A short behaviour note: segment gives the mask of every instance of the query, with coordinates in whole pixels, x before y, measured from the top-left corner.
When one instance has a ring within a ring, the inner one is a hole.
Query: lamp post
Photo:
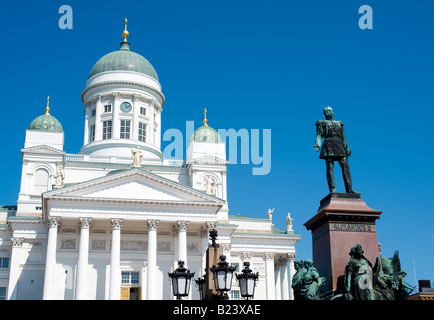
[[[200,300],[205,300],[206,298],[206,281],[205,276],[203,276],[196,279],[195,280],[196,284],[199,290],[200,298]]]
[[[215,288],[220,294],[220,299],[226,299],[227,294],[225,292],[230,291],[232,283],[233,276],[234,270],[235,272],[236,267],[229,265],[226,261],[226,255],[221,255],[219,260],[217,268],[214,264],[209,270],[213,273]]]
[[[168,274],[171,279],[172,284],[172,288],[174,296],[176,296],[179,301],[181,298],[189,295],[191,280],[194,276],[194,272],[192,273],[188,269],[184,267],[184,261],[178,261],[178,268],[174,270],[174,272]]]
[[[244,268],[240,274],[236,274],[236,277],[239,283],[241,296],[246,299],[253,298],[256,284],[258,280],[259,274],[260,273],[252,273],[252,270],[249,268],[250,264],[249,262],[244,262]]]

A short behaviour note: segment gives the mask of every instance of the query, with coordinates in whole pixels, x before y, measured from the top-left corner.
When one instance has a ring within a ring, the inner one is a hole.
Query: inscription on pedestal
[[[371,232],[371,225],[361,224],[356,224],[338,223],[334,223],[333,226],[333,230],[338,231],[343,231],[362,232]]]

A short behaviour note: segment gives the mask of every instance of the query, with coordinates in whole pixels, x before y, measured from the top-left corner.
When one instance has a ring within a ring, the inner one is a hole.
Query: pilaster
[[[56,261],[57,241],[57,237],[58,229],[60,222],[60,217],[48,217],[48,237],[46,258],[45,271],[44,283],[43,296],[43,300],[52,300],[54,293],[54,281],[55,267]]]
[[[19,237],[11,237],[12,246],[12,250],[10,264],[10,274],[9,279],[7,296],[7,300],[16,300],[17,296],[17,285],[21,272],[20,263],[22,250],[22,246],[25,238]]]
[[[114,99],[113,108],[113,112],[112,131],[112,138],[115,139],[119,139],[120,137],[120,122],[119,118],[120,108],[120,92],[114,92],[113,95]]]
[[[275,300],[276,298],[275,285],[275,278],[274,263],[275,253],[273,252],[266,252],[265,255],[265,259],[266,281],[266,292],[267,300]]]
[[[124,219],[111,219],[112,233],[111,258],[110,273],[110,277],[109,300],[120,300],[120,289],[121,285],[120,272],[120,251],[121,231],[121,227]]]
[[[86,283],[88,265],[89,247],[89,234],[92,218],[80,218],[80,224],[81,228],[79,249],[79,253],[77,273],[76,286],[76,300],[82,300],[86,299],[86,287],[87,281]]]

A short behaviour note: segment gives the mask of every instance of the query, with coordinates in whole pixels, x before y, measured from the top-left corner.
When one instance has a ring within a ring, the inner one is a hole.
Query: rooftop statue
[[[272,220],[272,215],[274,211],[274,207],[271,211],[271,209],[268,209],[267,216],[268,219],[271,220]]]
[[[286,218],[286,231],[289,232],[293,232],[293,230],[292,225],[293,227],[292,221],[293,221],[295,220],[291,218],[290,214],[289,212]]]
[[[345,185],[346,193],[356,193],[353,189],[350,171],[348,163],[348,158],[352,152],[349,148],[345,135],[343,126],[344,126],[343,122],[334,120],[333,119],[334,114],[332,108],[328,106],[323,110],[326,120],[318,120],[316,123],[316,138],[314,148],[316,152],[320,151],[320,159],[324,159],[326,162],[326,166],[327,180],[330,193],[335,193],[336,191],[334,175],[334,162],[338,161],[342,170],[342,173]],[[322,138],[324,141],[321,148]]]
[[[131,166],[134,167],[141,167],[141,165],[142,159],[144,155],[142,151],[141,151],[139,146],[138,145],[137,149],[131,148],[132,158],[132,162]]]

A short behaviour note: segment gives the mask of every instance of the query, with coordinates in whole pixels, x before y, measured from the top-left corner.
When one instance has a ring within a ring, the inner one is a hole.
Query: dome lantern
[[[28,130],[37,130],[55,132],[63,132],[63,128],[60,122],[53,116],[49,113],[50,108],[49,107],[49,95],[47,98],[47,105],[45,109],[46,111],[44,114],[34,119],[29,126]]]
[[[130,50],[130,44],[127,40],[129,33],[127,29],[127,19],[125,19],[125,28],[122,34],[124,39],[120,45],[120,50],[109,53],[100,58],[93,67],[90,73],[89,78],[101,73],[111,71],[129,71],[144,74],[158,81],[158,76],[154,68],[148,60],[142,56]]]
[[[207,110],[205,107],[204,112],[204,118],[203,123],[204,123],[201,127],[194,131],[193,136],[192,134],[191,140],[198,142],[202,142],[217,143],[221,142],[221,140],[220,136],[217,131],[208,125],[208,121],[206,117]]]

